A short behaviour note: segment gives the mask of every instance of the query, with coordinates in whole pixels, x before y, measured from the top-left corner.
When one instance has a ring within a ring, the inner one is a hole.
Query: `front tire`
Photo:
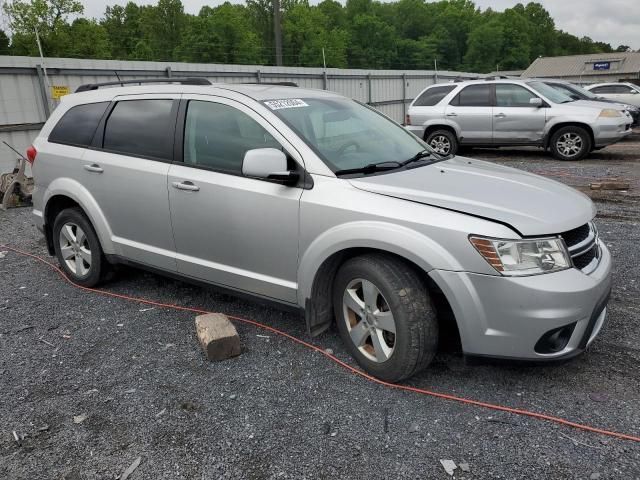
[[[455,134],[448,130],[444,129],[441,129],[430,132],[425,139],[426,143],[437,153],[444,156],[449,155],[456,155],[458,148],[458,142]]]
[[[367,373],[386,381],[395,382],[405,379],[426,368],[436,354],[438,342],[438,322],[425,285],[418,275],[402,260],[382,254],[374,254],[356,257],[349,260],[338,270],[333,289],[333,304],[339,332],[345,345],[351,354]]]
[[[586,155],[592,151],[592,144],[590,135],[584,128],[575,126],[568,126],[558,129],[553,135],[550,144],[550,148],[553,155],[556,159],[564,161],[573,161],[582,160]]]
[[[55,219],[53,229],[53,240],[56,256],[61,267],[69,279],[75,284],[86,287],[93,287],[99,284],[107,275],[109,267],[96,234],[90,222],[80,208],[70,208],[61,211]]]

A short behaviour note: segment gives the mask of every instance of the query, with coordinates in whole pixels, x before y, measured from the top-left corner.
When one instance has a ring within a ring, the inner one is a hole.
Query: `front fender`
[[[107,254],[113,254],[117,253],[112,242],[112,232],[103,213],[95,199],[87,189],[77,181],[67,177],[59,177],[50,183],[43,196],[43,210],[44,218],[47,219],[47,211],[50,199],[58,195],[69,197],[77,203],[78,203],[88,217],[95,230],[103,250]]]
[[[579,117],[564,115],[559,116],[548,119],[544,129],[545,146],[548,146],[550,139],[550,133],[553,129],[559,125],[565,124],[578,125],[582,125],[593,133],[594,131],[593,119],[589,117]]]
[[[451,270],[462,270],[462,266],[458,262],[444,247],[423,234],[409,228],[378,221],[356,221],[336,226],[324,232],[315,239],[302,254],[298,270],[298,303],[303,307],[307,298],[310,298],[315,277],[322,264],[335,253],[352,248],[367,248],[376,249],[398,255],[415,264],[426,272],[436,269]]]

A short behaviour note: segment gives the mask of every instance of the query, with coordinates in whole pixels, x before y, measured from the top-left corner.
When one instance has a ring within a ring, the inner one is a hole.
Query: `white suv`
[[[455,154],[460,145],[493,147],[508,146],[536,146],[550,150],[558,160],[580,160],[593,150],[615,143],[631,133],[632,117],[625,111],[595,102],[576,100],[538,80],[525,81],[513,80],[481,80],[456,83],[432,85],[424,90],[410,105],[405,123],[408,130],[424,140],[438,153],[445,155]]]

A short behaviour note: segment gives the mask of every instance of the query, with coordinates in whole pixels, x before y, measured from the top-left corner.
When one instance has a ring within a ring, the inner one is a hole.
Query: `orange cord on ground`
[[[386,382],[370,375],[344,362],[323,349],[275,328],[255,321],[231,315],[226,315],[231,319],[263,329],[288,339],[323,355],[352,373],[375,383],[394,389],[406,391],[461,403],[538,419],[571,427],[581,430],[600,434],[631,441],[640,442],[640,437],[628,434],[620,433],[590,426],[549,415],[504,406],[437,392],[425,389]],[[0,247],[21,255],[33,258],[47,265],[56,271],[69,283],[75,287],[86,291],[120,299],[151,305],[158,307],[203,314],[212,313],[207,311],[195,308],[166,303],[80,286],[71,282],[60,268],[40,256],[4,245],[0,245]]]

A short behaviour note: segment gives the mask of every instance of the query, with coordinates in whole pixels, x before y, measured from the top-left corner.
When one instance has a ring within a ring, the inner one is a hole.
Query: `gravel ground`
[[[0,262],[0,479],[114,479],[138,458],[142,461],[129,479],[209,478],[242,479],[285,478],[450,478],[441,466],[440,458],[469,463],[469,472],[455,471],[456,478],[640,479],[640,445],[531,419],[385,388],[352,375],[319,354],[255,328],[237,324],[244,350],[240,357],[221,363],[206,363],[197,344],[192,314],[161,309],[84,292],[62,281],[54,271],[30,259],[6,251]],[[431,367],[408,383],[416,386],[554,415],[600,427],[640,436],[639,228],[640,138],[636,138],[596,153],[587,161],[560,163],[534,150],[474,150],[468,155],[541,173],[582,189],[601,177],[624,177],[633,184],[629,191],[594,194],[600,214],[596,222],[615,259],[615,279],[608,326],[587,353],[567,363],[541,366],[468,362],[458,355],[440,355]],[[107,290],[248,317],[305,338],[303,321],[298,316],[136,270],[123,269]],[[44,244],[32,224],[28,208],[0,212],[0,242],[46,256]],[[335,331],[314,340],[350,363]],[[13,430],[22,438],[21,446],[13,439]]]

